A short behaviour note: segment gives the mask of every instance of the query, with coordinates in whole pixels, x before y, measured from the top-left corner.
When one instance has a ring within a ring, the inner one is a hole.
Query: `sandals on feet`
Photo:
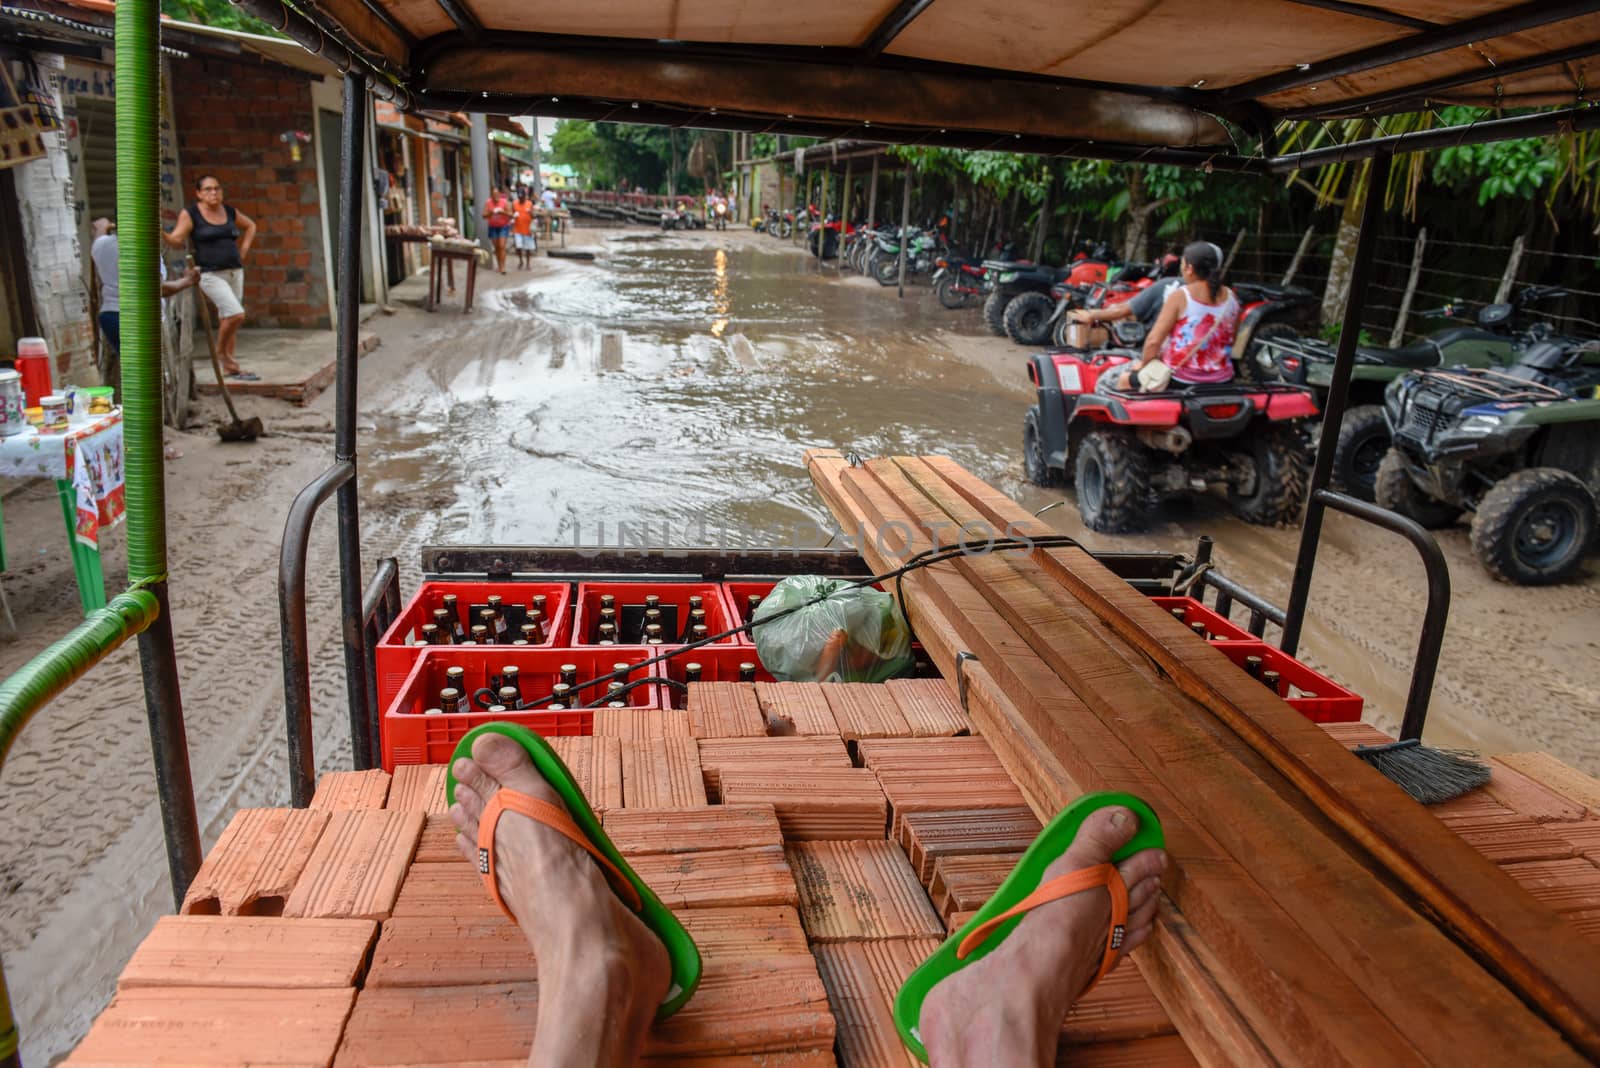
[[[1164,837],[1159,820],[1147,803],[1129,794],[1106,792],[1084,795],[1065,808],[1044,828],[996,892],[961,930],[953,934],[906,979],[894,1002],[894,1018],[904,1044],[922,1061],[929,1059],[919,1031],[923,1002],[936,984],[987,955],[1002,943],[1029,910],[1076,893],[1104,886],[1111,895],[1112,914],[1101,966],[1080,998],[1109,972],[1118,959],[1128,913],[1128,894],[1115,864],[1146,848],[1163,848]],[[1125,807],[1136,815],[1140,825],[1131,840],[1113,855],[1112,862],[1067,873],[1044,882],[1044,871],[1070,848],[1084,820],[1097,810],[1114,806]]]
[[[701,976],[702,961],[690,934],[634,871],[611,842],[566,765],[539,734],[519,725],[496,721],[473,729],[459,741],[447,770],[447,799],[453,805],[457,783],[452,771],[456,760],[471,757],[473,741],[486,732],[500,733],[524,747],[537,771],[559,795],[566,808],[502,787],[490,799],[479,822],[478,861],[489,895],[512,922],[516,922],[497,889],[494,835],[499,816],[511,810],[555,829],[594,857],[617,896],[662,940],[669,958],[672,982],[667,995],[657,1010],[658,1020],[677,1012],[693,994]]]

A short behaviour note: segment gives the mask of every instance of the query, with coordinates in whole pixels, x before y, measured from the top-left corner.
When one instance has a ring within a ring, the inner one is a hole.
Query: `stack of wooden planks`
[[[1003,553],[964,553],[906,574],[904,584],[914,631],[946,678],[956,678],[958,652],[976,656],[964,666],[969,713],[1036,815],[1045,819],[1085,790],[1120,789],[1143,795],[1163,817],[1172,858],[1156,935],[1139,957],[1141,970],[1201,1061],[1220,1064],[1577,1063],[1600,1056],[1600,970],[1573,949],[1575,928],[1381,776],[1076,547],[1033,548]],[[808,452],[807,466],[822,497],[875,572],[889,572],[962,529],[1035,537],[1055,532],[948,459],[898,458],[853,466],[834,450]],[[831,703],[842,732],[875,726],[867,711]]]

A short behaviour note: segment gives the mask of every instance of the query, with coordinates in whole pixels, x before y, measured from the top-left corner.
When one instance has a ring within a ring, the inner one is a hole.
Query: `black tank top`
[[[239,230],[236,224],[236,212],[233,207],[224,205],[227,221],[223,224],[213,224],[207,221],[201,213],[197,204],[191,204],[186,209],[191,218],[192,224],[191,240],[195,251],[195,263],[203,271],[217,271],[234,269],[242,267],[237,244]]]

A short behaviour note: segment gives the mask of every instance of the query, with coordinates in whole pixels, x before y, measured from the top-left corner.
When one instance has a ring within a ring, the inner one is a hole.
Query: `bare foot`
[[[505,812],[496,827],[494,843],[498,889],[528,939],[538,961],[540,994],[536,1035],[530,1065],[591,1066],[634,1064],[642,1052],[645,1035],[670,985],[670,965],[664,945],[615,895],[595,861],[561,834],[516,812]],[[523,747],[504,735],[489,733],[475,739],[471,759],[458,759],[453,769],[458,785],[450,814],[463,856],[477,868],[479,819],[489,799],[501,786],[564,807],[559,795],[536,770]]]
[[[1111,916],[1109,893],[1096,888],[1044,905],[1027,914],[1001,945],[991,953],[935,986],[924,1001],[920,1023],[921,1036],[932,1065],[1054,1065],[1062,1020],[1099,969]],[[1137,819],[1127,808],[1113,807],[1094,812],[1084,822],[1069,850],[1045,871],[1045,879],[1104,863],[1135,834]],[[1147,848],[1117,865],[1129,892],[1129,916],[1118,960],[1149,938],[1157,908],[1160,875],[1168,863],[1165,851]]]

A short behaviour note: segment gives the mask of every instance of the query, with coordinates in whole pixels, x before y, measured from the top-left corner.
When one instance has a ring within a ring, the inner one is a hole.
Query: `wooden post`
[[[1051,184],[1048,180],[1048,171],[1047,179],[1033,240],[1030,251],[1030,258],[1037,262],[1041,260],[1047,225],[1047,219],[1051,206]]]
[[[878,155],[874,155],[872,162],[871,183],[868,196],[868,229],[872,229],[875,225],[875,211],[879,180],[879,169],[880,161]]]
[[[904,172],[904,184],[898,264],[898,296],[902,299],[905,284],[909,239],[909,224],[911,204],[911,169],[908,163]]]
[[[852,175],[853,167],[853,158],[847,156],[842,193],[840,214],[839,243],[834,265],[836,270],[840,269],[843,258],[844,246],[844,239],[850,225],[850,210],[853,197]]]
[[[1281,285],[1286,286],[1290,285],[1297,272],[1314,236],[1314,226],[1308,226],[1282,279]]]
[[[1227,255],[1222,267],[1222,275],[1226,275],[1235,261],[1242,246],[1247,233],[1247,229],[1241,228]]]
[[[1524,249],[1525,235],[1519,235],[1513,243],[1508,261],[1493,303],[1505,303],[1510,299],[1512,288],[1516,279]]]
[[[818,233],[816,256],[817,262],[820,267],[824,259],[826,235],[826,223],[831,170],[821,170],[819,176],[821,189],[819,198]]]
[[[1389,341],[1390,348],[1401,344],[1407,320],[1415,291],[1418,284],[1423,259],[1426,237],[1426,227],[1418,231],[1408,279]]]

